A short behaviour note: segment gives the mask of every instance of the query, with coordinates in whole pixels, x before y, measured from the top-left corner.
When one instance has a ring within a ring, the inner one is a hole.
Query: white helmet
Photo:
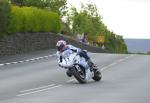
[[[61,52],[64,50],[67,44],[66,41],[62,40],[59,40],[56,44],[57,50]]]

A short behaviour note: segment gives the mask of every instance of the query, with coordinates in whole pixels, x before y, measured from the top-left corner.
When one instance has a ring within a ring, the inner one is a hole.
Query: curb
[[[46,59],[47,58],[56,56],[56,54],[51,54],[53,55],[42,56],[44,57],[39,57],[31,59],[24,60],[15,62],[6,63],[0,64],[0,68],[2,66],[10,65],[11,64],[15,64],[29,62],[34,61],[42,59]]]

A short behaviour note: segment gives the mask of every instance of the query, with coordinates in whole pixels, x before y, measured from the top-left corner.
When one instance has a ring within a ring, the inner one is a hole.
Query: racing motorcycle
[[[86,83],[88,80],[93,79],[95,81],[100,81],[102,77],[101,73],[97,66],[95,64],[91,69],[90,67],[85,59],[86,58],[84,58],[80,56],[75,52],[71,52],[70,54],[66,53],[67,54],[66,56],[64,51],[65,58],[62,58],[61,67],[67,69],[66,75],[67,74],[70,78],[73,75],[78,82],[81,83]],[[87,73],[88,71],[88,75]]]

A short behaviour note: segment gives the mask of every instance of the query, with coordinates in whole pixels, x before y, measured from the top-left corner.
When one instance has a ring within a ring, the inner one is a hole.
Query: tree
[[[81,9],[79,12],[75,7],[71,7],[71,12],[68,12],[67,16],[67,20],[66,22],[71,28],[73,33],[78,33],[80,34],[85,33],[85,32],[89,34],[88,37],[88,39],[92,42],[96,42],[96,37],[101,35],[105,36],[105,41],[104,45],[107,50],[111,52],[120,53],[127,53],[127,47],[122,37],[117,35],[113,32],[109,31],[107,27],[103,22],[98,10],[95,4],[87,4],[85,5],[81,4]]]
[[[0,36],[4,36],[2,34],[4,33],[7,25],[9,13],[10,11],[10,5],[7,0],[0,0],[0,17],[1,15],[0,20]]]
[[[96,35],[99,34],[101,25],[102,25],[101,17],[98,12],[97,8],[95,4],[91,4],[83,5],[82,3],[81,8],[82,9],[78,12],[75,7],[73,7],[71,8],[71,12],[68,16],[67,21],[68,25],[71,25],[73,33],[74,32],[80,33],[80,34],[85,32],[89,34],[89,36],[88,36],[90,40],[90,41],[94,40]]]
[[[12,4],[15,4],[19,6],[34,6],[40,8],[45,8],[51,11],[58,13],[60,15],[65,15],[63,14],[67,12],[64,10],[66,8],[66,4],[67,0],[10,0]]]
[[[149,50],[146,54],[150,55],[150,51]]]
[[[46,2],[47,4],[47,0],[8,0],[12,2],[11,3],[16,5],[19,6],[35,6],[41,8],[47,7],[47,6]]]
[[[67,5],[67,0],[46,0],[48,4],[49,9],[52,11],[57,12],[59,15],[64,16],[62,15],[66,14],[67,11],[64,10],[67,8],[66,3]]]

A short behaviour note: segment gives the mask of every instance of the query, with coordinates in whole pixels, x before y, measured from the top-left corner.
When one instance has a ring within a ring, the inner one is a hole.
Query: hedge
[[[12,34],[10,33],[25,32],[59,32],[60,30],[60,19],[58,14],[57,13],[46,11],[48,10],[39,9],[35,7],[24,7],[12,6],[7,27],[7,33]]]
[[[0,38],[4,35],[8,21],[8,17],[10,13],[10,5],[7,0],[0,0]]]

